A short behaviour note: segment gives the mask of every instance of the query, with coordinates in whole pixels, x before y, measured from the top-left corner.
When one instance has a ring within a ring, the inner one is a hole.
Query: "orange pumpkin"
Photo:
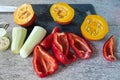
[[[85,19],[83,23],[80,28],[82,34],[86,39],[91,40],[100,40],[104,38],[108,32],[109,31],[107,22],[106,21],[104,18],[98,15],[88,15]]]
[[[32,7],[29,3],[26,3],[22,5],[17,8],[14,13],[14,22],[19,25],[22,26],[26,27],[32,25],[34,22],[36,18],[36,17],[35,13]]]
[[[54,21],[58,23],[63,25],[71,23],[74,17],[75,12],[73,8],[71,6],[64,2],[56,2],[58,3],[54,3],[51,7],[50,9],[50,13]]]

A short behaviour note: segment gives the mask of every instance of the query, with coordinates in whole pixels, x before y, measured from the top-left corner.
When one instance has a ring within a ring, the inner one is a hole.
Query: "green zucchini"
[[[39,26],[35,26],[30,34],[24,44],[20,51],[20,55],[23,59],[24,58],[28,57],[33,50],[36,45],[44,38],[47,32],[45,29]]]
[[[3,51],[9,48],[10,42],[9,38],[5,37],[0,37],[0,51]]]
[[[14,27],[12,31],[12,37],[11,50],[14,54],[19,54],[20,52],[20,50],[23,45],[24,41],[26,37],[27,31],[28,30],[22,27]]]

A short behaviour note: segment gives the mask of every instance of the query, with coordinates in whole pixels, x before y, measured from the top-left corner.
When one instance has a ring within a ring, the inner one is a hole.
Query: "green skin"
[[[45,29],[39,26],[35,26],[30,34],[24,44],[20,50],[20,55],[23,59],[24,58],[28,57],[33,50],[35,46],[36,45],[44,38],[47,32]]]
[[[19,27],[14,27],[12,31],[12,38],[11,51],[15,54],[19,54],[20,52],[20,50],[23,45],[24,41],[26,37],[27,31],[25,28]]]

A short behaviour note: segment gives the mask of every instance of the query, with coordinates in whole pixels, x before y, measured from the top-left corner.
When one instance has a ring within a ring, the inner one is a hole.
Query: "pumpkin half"
[[[109,31],[107,22],[106,21],[102,16],[98,15],[88,15],[85,19],[83,23],[80,28],[81,32],[84,37],[85,38],[89,40],[100,40],[104,38]]]
[[[50,8],[50,13],[54,21],[62,25],[68,24],[71,23],[74,17],[75,12],[73,8],[71,6],[64,2],[56,2],[58,3],[54,3]]]
[[[34,11],[32,7],[29,3],[26,3],[22,5],[17,8],[14,13],[14,22],[19,25],[22,26],[26,27],[32,25],[34,23],[36,16]]]

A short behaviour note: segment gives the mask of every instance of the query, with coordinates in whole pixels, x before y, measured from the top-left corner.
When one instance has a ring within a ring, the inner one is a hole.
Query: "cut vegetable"
[[[51,56],[49,52],[45,51],[41,46],[37,45],[36,47],[35,45],[34,52],[33,60],[32,63],[33,61],[33,66],[35,71],[40,78],[43,78],[49,75],[54,73],[57,69],[58,68],[58,64],[55,58]]]
[[[89,40],[100,40],[104,38],[108,32],[109,31],[107,22],[106,21],[102,16],[96,15],[88,15],[85,19],[80,28],[81,30],[81,32],[84,37],[85,38]]]
[[[60,31],[59,27],[54,27],[51,33],[52,34],[49,34],[42,42],[41,40],[40,46],[41,46],[47,50],[49,50],[50,49],[52,45],[53,37],[54,33],[59,32]]]
[[[10,40],[6,37],[0,37],[0,51],[8,49],[8,48],[10,44]]]
[[[17,23],[17,24],[25,27],[29,26],[33,24],[36,18],[36,15],[31,5],[32,4],[26,3],[22,5],[17,8],[14,13],[14,22]]]
[[[4,28],[0,28],[0,37],[6,37],[7,36],[7,32]]]
[[[62,25],[65,25],[71,23],[74,17],[75,13],[74,9],[68,4],[65,2],[56,2],[58,3],[54,3],[50,8],[50,13],[54,21]]]
[[[25,28],[19,27],[14,27],[12,33],[12,38],[11,51],[15,54],[19,54],[20,52],[20,50],[23,45],[24,41],[26,37],[27,31]]]
[[[31,33],[25,42],[23,46],[20,51],[20,55],[23,59],[24,58],[28,57],[33,50],[35,46],[36,45],[44,38],[47,32],[45,29],[39,26],[35,26]]]
[[[111,62],[118,60],[117,59],[115,55],[115,47],[114,36],[112,35],[105,43],[103,47],[103,54],[104,58],[108,61],[112,61]]]

